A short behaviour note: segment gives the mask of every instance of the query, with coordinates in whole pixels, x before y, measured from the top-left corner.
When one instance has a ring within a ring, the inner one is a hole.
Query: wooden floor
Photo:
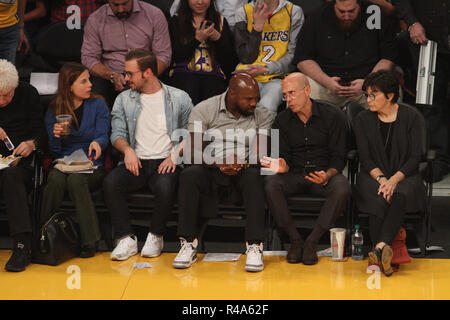
[[[158,258],[148,259],[137,255],[124,262],[110,261],[108,252],[97,253],[95,257],[88,259],[76,258],[56,267],[37,265],[30,265],[24,273],[10,273],[5,271],[4,266],[10,255],[10,250],[0,250],[0,300],[17,299],[123,299],[194,300],[203,299],[221,300],[236,299],[250,300],[347,299],[450,299],[450,260],[430,259],[413,259],[412,263],[401,267],[399,272],[388,278],[377,272],[367,270],[367,259],[363,261],[330,262],[327,257],[320,257],[319,263],[314,266],[305,266],[301,264],[288,264],[283,256],[264,256],[265,271],[257,273],[244,272],[245,258],[244,254],[238,262],[210,262],[202,261],[203,255],[199,253],[199,259],[191,268],[184,270],[175,270],[171,266],[175,253],[165,253]],[[133,267],[136,262],[151,262],[151,268],[139,269]]]

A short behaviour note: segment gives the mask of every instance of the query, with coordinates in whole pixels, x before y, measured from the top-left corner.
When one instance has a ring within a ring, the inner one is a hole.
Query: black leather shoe
[[[288,263],[290,263],[294,264],[299,263],[302,261],[303,249],[303,242],[299,240],[292,242],[286,258]]]
[[[81,248],[80,257],[83,258],[89,258],[95,256],[96,250],[96,249],[95,245],[85,245]]]
[[[309,244],[305,243],[305,245],[303,249],[303,253],[302,260],[303,264],[308,265],[314,265],[318,263],[318,257],[316,251],[316,246],[314,245]]]
[[[13,272],[20,272],[25,270],[27,266],[31,263],[30,253],[25,249],[21,243],[19,243],[18,246],[13,249],[13,251],[12,255],[9,260],[5,266],[6,271]]]

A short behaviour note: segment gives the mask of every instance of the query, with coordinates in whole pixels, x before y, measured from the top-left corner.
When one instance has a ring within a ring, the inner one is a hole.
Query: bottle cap
[[[360,225],[358,224],[356,224],[355,227],[355,229],[360,229]]]

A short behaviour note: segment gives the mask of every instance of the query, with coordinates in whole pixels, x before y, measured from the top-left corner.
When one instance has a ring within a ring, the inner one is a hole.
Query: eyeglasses
[[[365,92],[363,93],[366,98],[368,98],[373,101],[374,100],[375,100],[378,94],[372,94],[374,93],[370,94],[367,94],[369,93]]]
[[[283,94],[282,99],[283,101],[287,101],[285,100],[290,97],[292,98],[296,93],[304,90],[308,85],[307,85],[301,89],[297,90],[299,91],[294,90],[290,91],[285,94]]]
[[[126,71],[123,73],[124,79],[127,75],[130,79],[134,74],[139,73],[143,71],[140,71],[132,72],[128,71]]]

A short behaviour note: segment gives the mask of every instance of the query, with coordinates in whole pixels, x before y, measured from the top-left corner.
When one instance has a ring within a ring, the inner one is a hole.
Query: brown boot
[[[297,240],[296,240],[291,243],[291,245],[287,254],[287,262],[290,263],[294,264],[302,262],[303,248],[303,241]]]
[[[391,265],[391,261],[393,256],[393,251],[390,245],[385,245],[382,250],[381,262],[383,269],[384,274],[388,277],[392,275],[394,271]]]

